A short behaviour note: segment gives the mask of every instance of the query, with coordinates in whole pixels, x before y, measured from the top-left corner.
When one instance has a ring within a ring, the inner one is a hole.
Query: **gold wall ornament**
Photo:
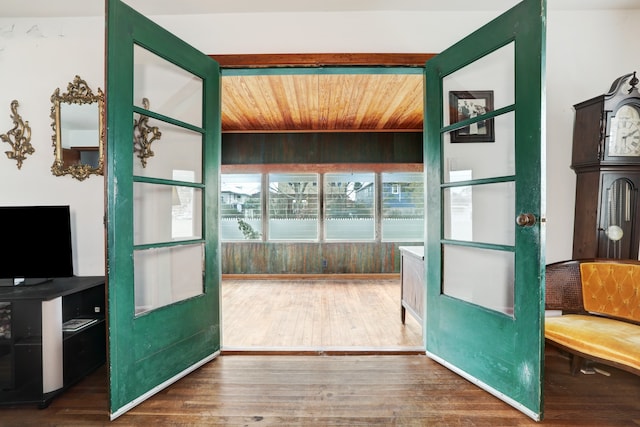
[[[58,87],[51,96],[52,139],[54,150],[54,162],[51,168],[53,174],[57,176],[69,175],[81,181],[93,174],[98,175],[103,175],[105,130],[104,121],[104,94],[99,88],[95,95],[84,79],[76,75],[73,81],[68,84],[66,93],[61,93]]]
[[[148,125],[149,117],[140,113],[138,120],[134,120],[134,151],[141,162],[143,167],[146,167],[148,158],[154,156],[154,153],[151,149],[151,144],[155,141],[160,139],[162,134],[157,126],[153,127]],[[149,110],[149,100],[144,97],[142,101],[144,109]]]
[[[12,151],[5,151],[5,153],[9,159],[16,160],[18,169],[21,169],[22,164],[27,155],[32,155],[35,151],[30,142],[31,136],[31,130],[28,121],[24,122],[16,110],[19,105],[18,100],[12,100],[10,108],[13,114],[10,116],[14,124],[13,128],[5,134],[0,135],[0,140],[8,143],[12,146]]]

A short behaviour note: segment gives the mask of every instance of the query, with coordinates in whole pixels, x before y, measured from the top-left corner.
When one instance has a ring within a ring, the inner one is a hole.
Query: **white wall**
[[[77,73],[93,88],[104,88],[104,24],[102,18],[0,18],[0,133],[6,133],[13,125],[9,117],[11,100],[16,99],[20,102],[19,112],[32,126],[32,143],[37,151],[26,160],[21,170],[3,155],[9,144],[0,145],[0,204],[70,204],[73,214],[76,274],[102,274],[104,266],[103,204],[104,178],[94,176],[82,182],[68,177],[54,177],[49,171],[54,158],[51,143],[50,97],[56,87],[64,89]],[[199,16],[160,16],[153,19],[207,54],[358,52],[438,52],[498,14],[483,12],[385,12],[224,14]],[[571,258],[575,174],[570,168],[573,104],[606,92],[614,78],[636,69],[640,62],[635,57],[635,41],[640,38],[640,10],[582,11],[553,10],[554,0],[550,0],[551,8],[548,13],[547,84],[547,179],[548,183],[547,262]]]
[[[551,11],[548,16],[547,55],[547,187],[547,263],[571,258],[572,252],[573,224],[575,196],[575,173],[570,169],[574,112],[573,105],[608,92],[611,84],[617,77],[636,70],[640,71],[640,61],[634,41],[640,39],[640,27],[636,24],[640,18],[640,10],[596,11]]]
[[[18,112],[24,121],[28,121],[32,131],[31,142],[36,152],[25,160],[21,169],[17,169],[16,162],[8,159],[4,152],[10,150],[9,144],[0,141],[0,205],[67,204],[71,207],[72,234],[74,254],[74,272],[78,275],[104,275],[104,239],[103,235],[104,181],[101,176],[93,176],[81,182],[68,176],[58,177],[52,175],[53,153],[50,111],[52,105],[50,98],[56,88],[66,93],[68,83],[73,81],[76,74],[81,76],[95,92],[99,88],[104,89],[104,67],[103,18],[66,19],[0,18],[0,134],[5,134],[13,127],[9,107],[12,100],[19,100]],[[10,242],[1,241],[4,247],[10,247]],[[0,227],[16,226],[12,224],[0,224]]]

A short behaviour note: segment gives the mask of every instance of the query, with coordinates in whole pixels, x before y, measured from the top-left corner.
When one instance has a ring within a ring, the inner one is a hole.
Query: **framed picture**
[[[450,120],[450,124],[452,124],[481,115],[493,110],[493,91],[484,90],[486,91],[449,91]],[[494,118],[487,120],[478,122],[451,132],[451,143],[474,142],[495,142],[494,125]]]

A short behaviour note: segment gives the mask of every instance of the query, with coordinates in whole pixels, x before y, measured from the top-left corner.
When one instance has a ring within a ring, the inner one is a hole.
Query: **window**
[[[256,240],[261,238],[262,230],[261,174],[223,174],[221,178],[220,209],[220,235],[222,240]]]
[[[269,199],[268,203],[269,209],[268,215],[269,221],[269,240],[318,240],[318,213],[319,209],[318,202],[318,174],[269,174]]]
[[[424,241],[424,190],[423,173],[403,172],[396,173],[382,173],[382,241]]]
[[[375,236],[375,221],[374,217],[375,197],[375,188],[374,181],[376,176],[372,173],[333,173],[324,175],[324,196],[325,240],[373,240]]]
[[[424,185],[422,172],[401,172],[385,173],[363,172],[295,173],[248,174],[222,174],[220,199],[221,237],[222,241],[367,241],[422,242],[424,238]]]

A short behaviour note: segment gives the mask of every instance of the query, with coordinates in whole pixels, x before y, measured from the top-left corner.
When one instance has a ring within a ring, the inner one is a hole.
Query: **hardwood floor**
[[[604,368],[611,376],[597,374],[570,376],[568,359],[554,351],[549,351],[546,358],[545,379],[545,419],[538,423],[423,355],[313,356],[223,355],[187,376],[110,423],[107,414],[106,369],[102,368],[82,381],[54,400],[48,408],[40,410],[30,407],[0,408],[0,425],[5,426],[227,426],[520,426],[548,425],[553,426],[614,427],[640,425],[640,381],[638,376],[610,368]]]
[[[32,406],[0,407],[0,426],[161,426],[532,426],[536,425],[593,427],[640,426],[640,377],[608,367],[600,367],[611,375],[569,375],[569,358],[551,347],[546,350],[544,387],[545,399],[545,419],[538,424],[508,405],[422,354],[375,354],[375,349],[410,348],[422,342],[419,325],[407,315],[407,327],[400,327],[399,288],[395,279],[386,279],[379,283],[350,279],[328,296],[321,288],[333,286],[326,282],[311,281],[280,283],[276,291],[268,282],[256,280],[246,286],[226,280],[223,284],[223,327],[225,344],[222,355],[139,405],[112,422],[108,418],[107,370],[102,367],[55,399],[48,408],[39,410]],[[355,350],[356,355],[340,355],[340,348]],[[369,342],[355,337],[359,333],[371,336]],[[324,313],[321,320],[312,320],[312,314]],[[283,354],[254,351],[267,348]],[[300,349],[315,348],[320,351],[294,351]],[[234,351],[239,348],[253,348],[253,351]],[[379,338],[388,332],[390,338]],[[350,318],[338,318],[343,313]]]
[[[317,351],[356,350],[419,350],[424,348],[421,325],[408,314],[404,326],[400,320],[400,276],[386,277],[382,279],[371,276],[361,278],[337,279],[333,275],[330,279],[311,278],[251,280],[243,279],[224,279],[222,283],[222,312],[223,350],[313,350]]]

